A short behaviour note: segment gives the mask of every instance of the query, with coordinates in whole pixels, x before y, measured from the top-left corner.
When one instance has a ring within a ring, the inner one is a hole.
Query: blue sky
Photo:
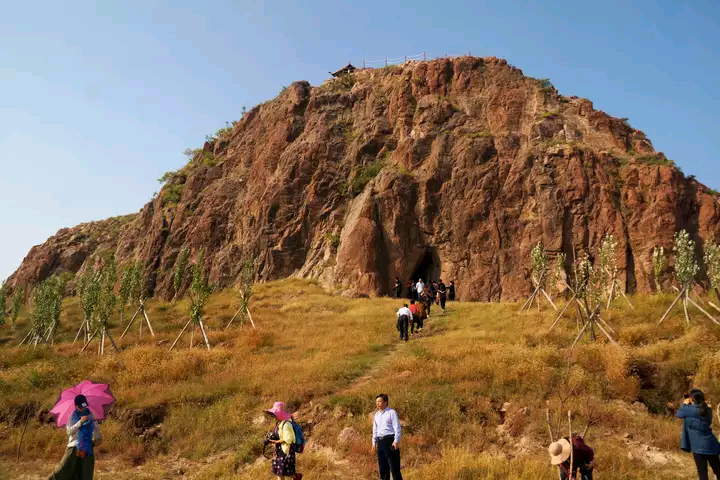
[[[201,146],[205,136],[239,117],[241,109],[273,98],[283,86],[300,79],[317,85],[327,78],[327,72],[345,64],[427,52],[431,55],[456,54],[471,51],[474,55],[503,57],[532,77],[549,77],[562,94],[590,98],[598,108],[618,117],[628,117],[631,124],[647,133],[657,148],[707,185],[720,189],[720,171],[714,167],[720,154],[720,3],[697,0],[691,6],[678,2],[620,1],[593,2],[561,1],[545,2],[483,1],[344,2],[340,1],[202,2],[181,0],[172,2],[137,1],[117,2],[11,2],[4,5],[0,25],[0,280],[13,272],[31,247],[44,241],[60,228],[139,210],[158,189],[157,177],[184,164],[183,149]]]

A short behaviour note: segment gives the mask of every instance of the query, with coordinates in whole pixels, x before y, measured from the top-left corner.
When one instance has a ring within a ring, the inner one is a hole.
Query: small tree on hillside
[[[203,321],[204,307],[208,297],[212,293],[213,287],[209,284],[207,276],[204,273],[204,249],[200,249],[197,260],[192,269],[192,280],[188,294],[190,301],[189,309],[190,319],[171,346],[169,350],[172,350],[186,329],[192,325],[190,346],[192,349],[193,343],[194,331],[196,327],[199,329],[207,348],[210,349],[210,345]]]
[[[67,283],[70,277],[66,274],[51,277],[51,288],[49,301],[51,302],[49,306],[51,316],[49,319],[49,324],[45,341],[54,344],[54,338],[60,324],[60,317],[62,309],[62,301],[64,296]]]
[[[11,318],[11,322],[13,329],[15,328],[17,319],[19,315],[23,301],[23,294],[22,290],[18,287],[16,287],[12,300]]]
[[[65,281],[62,277],[55,275],[43,281],[34,288],[32,295],[33,310],[30,315],[31,329],[20,344],[21,345],[28,341],[28,345],[35,347],[40,343],[48,343],[57,328],[61,309],[62,294],[64,290]]]
[[[174,267],[173,275],[173,279],[174,295],[171,303],[173,303],[178,295],[183,285],[183,281],[185,277],[188,264],[189,260],[189,250],[186,248],[181,248],[179,255]]]
[[[557,309],[547,293],[544,289],[547,277],[547,271],[548,259],[543,246],[541,242],[538,242],[531,251],[531,280],[534,288],[533,292],[520,310],[521,311],[532,306],[533,301],[537,300],[538,310],[540,307],[540,301],[539,294],[542,293],[547,300],[556,311]]]
[[[4,280],[0,286],[0,328],[5,324],[6,315],[7,293],[7,288]]]
[[[689,295],[696,276],[699,271],[699,266],[696,260],[695,253],[695,242],[690,239],[690,234],[685,230],[675,233],[675,244],[673,250],[675,254],[675,276],[679,286],[679,294],[659,321],[658,325],[667,317],[674,306],[682,299],[683,309],[687,325],[690,323],[687,307],[688,303],[692,304],[707,316],[715,323],[720,324],[719,322],[695,302]]]
[[[565,312],[571,305],[575,305],[577,316],[576,324],[579,332],[572,345],[573,347],[587,331],[592,341],[596,339],[595,329],[599,328],[611,343],[616,343],[611,335],[616,333],[603,319],[600,314],[602,303],[601,299],[605,288],[600,271],[602,262],[598,261],[597,266],[593,268],[587,253],[583,252],[579,257],[575,257],[573,264],[573,273],[570,288],[573,293],[572,297],[560,313],[550,328],[551,332],[562,317]]]
[[[705,243],[705,249],[704,260],[711,288],[715,293],[720,301],[720,245],[711,240]]]
[[[120,341],[125,336],[138,315],[141,315],[139,325],[139,335],[138,339],[142,340],[142,331],[143,319],[146,323],[153,338],[155,335],[149,318],[145,308],[145,304],[148,280],[143,267],[139,261],[131,265],[129,274],[128,285],[128,298],[131,305],[138,305],[137,309],[120,337]]]
[[[84,332],[85,342],[89,342],[91,335],[91,322],[98,305],[100,290],[100,272],[88,272],[83,275],[78,284],[77,292],[80,298],[80,302],[83,313],[83,319],[80,327],[72,344],[76,342],[82,332]]]
[[[652,260],[653,270],[656,292],[659,293],[662,291],[662,275],[668,265],[667,256],[666,258],[664,247],[660,246],[656,246],[653,250],[652,256]]]
[[[609,309],[612,301],[618,292],[623,296],[630,307],[634,309],[632,304],[627,297],[619,285],[618,276],[618,270],[616,258],[616,252],[617,244],[613,235],[609,234],[605,236],[601,245],[598,271],[600,287],[607,296],[607,303],[606,308]]]
[[[252,295],[252,289],[254,282],[254,258],[250,258],[243,262],[243,265],[240,274],[240,278],[238,288],[239,308],[226,327],[226,331],[230,326],[239,314],[243,319],[246,315],[254,329],[255,327],[249,308],[249,302]],[[244,321],[241,320],[241,326]]]
[[[115,309],[117,298],[115,294],[115,286],[117,282],[117,270],[114,256],[111,256],[107,261],[99,273],[99,292],[94,316],[91,323],[93,330],[90,339],[83,348],[82,351],[88,346],[90,342],[96,335],[100,334],[98,355],[102,356],[104,352],[105,339],[108,338],[116,351],[120,351],[119,350],[109,330],[109,324],[110,318]]]
[[[118,293],[118,302],[121,315],[120,320],[122,325],[124,322],[124,312],[127,305],[130,300],[135,264],[130,264],[123,267],[121,276],[120,287]]]

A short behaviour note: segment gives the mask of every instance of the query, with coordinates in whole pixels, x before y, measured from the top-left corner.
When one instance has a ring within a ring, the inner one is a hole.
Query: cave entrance
[[[440,260],[436,250],[432,247],[428,247],[425,252],[421,257],[420,260],[411,277],[412,282],[422,278],[424,283],[429,283],[433,281],[437,281],[440,278],[441,270]]]

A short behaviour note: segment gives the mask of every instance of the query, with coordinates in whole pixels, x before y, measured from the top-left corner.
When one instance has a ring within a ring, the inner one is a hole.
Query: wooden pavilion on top
[[[333,77],[337,78],[343,75],[348,74],[353,72],[358,69],[349,62],[345,67],[343,67],[335,72],[329,72]]]

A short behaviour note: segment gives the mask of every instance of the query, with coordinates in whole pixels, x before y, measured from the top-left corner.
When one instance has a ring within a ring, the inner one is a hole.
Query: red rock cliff
[[[650,290],[652,281],[651,250],[655,245],[671,246],[674,231],[686,227],[698,240],[718,234],[719,203],[707,188],[684,175],[652,147],[643,133],[593,108],[589,100],[562,97],[547,83],[526,76],[500,59],[463,57],[362,71],[314,88],[305,82],[294,83],[273,100],[252,109],[230,130],[211,142],[169,180],[161,192],[136,215],[110,228],[105,221],[89,225],[102,234],[78,237],[80,227],[62,230],[42,246],[34,247],[10,281],[10,285],[32,285],[60,268],[75,272],[101,251],[115,251],[119,262],[140,259],[150,270],[153,289],[164,297],[172,296],[172,268],[183,245],[195,252],[204,247],[211,281],[229,287],[238,276],[244,254],[256,253],[259,279],[266,280],[294,275],[319,279],[330,288],[351,293],[388,294],[393,277],[434,276],[456,281],[461,300],[517,299],[531,290],[528,274],[530,248],[541,240],[548,250],[572,255],[573,248],[596,252],[604,234],[612,233],[618,242],[618,261],[627,290]]]

